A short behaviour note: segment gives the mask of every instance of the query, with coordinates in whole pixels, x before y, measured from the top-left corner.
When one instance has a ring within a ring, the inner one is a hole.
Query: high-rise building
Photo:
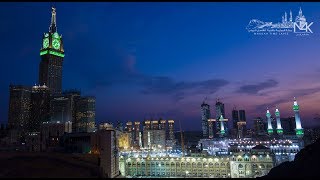
[[[28,123],[28,132],[40,132],[40,127],[43,122],[47,122],[50,121],[50,92],[49,88],[45,85],[41,85],[43,86],[33,86],[32,88],[31,101],[32,102],[31,115],[30,121]]]
[[[301,123],[299,111],[299,106],[297,102],[296,98],[294,98],[293,110],[294,110],[295,115],[296,129],[295,127],[296,135],[299,137],[303,137],[304,133]]]
[[[214,123],[217,121],[214,119],[208,119],[208,135],[209,139],[215,138],[214,137],[214,133],[213,129],[214,127]]]
[[[159,120],[159,129],[167,130],[165,129],[167,129],[166,126],[166,120],[161,120],[163,119]]]
[[[61,122],[71,121],[71,123],[73,119],[72,116],[72,110],[70,105],[71,103],[69,98],[62,96],[58,96],[60,97],[53,97],[50,102],[50,111],[51,121],[54,122],[60,121]]]
[[[225,113],[224,105],[218,98],[215,105],[216,111],[216,119],[218,119],[216,120],[220,119],[221,115],[226,118]],[[218,123],[218,120],[216,124],[216,126],[215,133],[219,133],[221,131],[220,127],[221,129],[221,123]],[[224,128],[225,134],[228,134],[228,121],[224,121],[223,124],[224,122]]]
[[[157,120],[155,120],[151,121],[151,123],[152,129],[156,130],[159,129],[159,124]]]
[[[147,120],[146,119],[143,123],[143,130],[150,130],[151,128],[151,121]]]
[[[257,135],[264,135],[266,131],[265,129],[267,128],[265,127],[263,119],[260,117],[256,117],[258,118],[255,118],[253,123],[254,129],[254,133]]]
[[[134,143],[137,147],[139,144],[140,136],[139,131],[140,133],[140,122],[134,122]]]
[[[117,137],[119,136],[118,132],[112,128],[108,128],[106,129],[101,129],[99,130],[91,136],[91,144],[96,145],[98,150],[99,148],[100,158],[100,166],[102,169],[103,177],[106,178],[114,178],[118,176],[119,174],[119,159],[118,150],[119,150],[117,145],[118,143]]]
[[[245,110],[239,110],[239,120],[242,121],[246,121],[246,119]]]
[[[202,124],[202,130],[203,134],[202,132],[204,138],[207,138],[208,136],[208,119],[209,119],[211,115],[210,114],[210,106],[204,102],[203,102],[201,106],[201,110]]]
[[[281,118],[281,123],[283,130],[283,134],[288,135],[294,135],[295,133],[295,117],[293,116],[291,117],[285,118]]]
[[[126,123],[126,128],[125,129],[126,131],[131,132],[133,128],[133,126],[131,125],[133,125],[131,121],[130,121]]]
[[[168,137],[169,140],[175,140],[174,131],[174,120],[168,120],[168,127],[169,133],[168,131],[169,136]]]
[[[235,107],[232,111],[232,115],[233,127],[235,129],[237,129],[237,123],[239,120],[239,112]]]
[[[80,97],[76,102],[76,117],[75,122],[73,127],[73,131],[76,132],[93,132],[95,129],[95,102],[96,102],[94,97]]]
[[[43,85],[44,84],[48,86],[53,94],[60,94],[62,91],[62,70],[64,54],[64,50],[63,45],[62,36],[58,34],[57,30],[56,17],[56,9],[52,7],[51,22],[49,29],[49,32],[43,34],[42,47],[40,51],[41,61],[39,65],[39,84]]]
[[[10,92],[9,104],[8,121],[8,128],[15,130],[22,133],[27,131],[27,124],[30,119],[31,111],[31,94],[32,90],[31,87],[19,85],[11,85],[9,86]]]

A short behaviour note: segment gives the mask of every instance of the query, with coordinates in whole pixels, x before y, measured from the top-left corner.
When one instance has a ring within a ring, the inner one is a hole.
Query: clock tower
[[[59,35],[57,31],[56,18],[56,9],[52,6],[52,11],[51,22],[48,33],[43,33],[42,43],[42,47],[40,50],[41,61],[39,67],[39,84],[48,86],[52,94],[61,94],[62,90],[62,70],[64,55],[63,43],[62,39],[62,35]]]

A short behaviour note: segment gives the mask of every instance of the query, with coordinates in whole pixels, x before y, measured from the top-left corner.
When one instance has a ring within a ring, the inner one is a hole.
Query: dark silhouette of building
[[[237,129],[237,123],[239,120],[239,112],[235,107],[232,111],[232,117],[233,127],[231,128]]]
[[[11,85],[9,86],[10,92],[9,102],[8,123],[8,128],[12,130],[15,130],[20,133],[18,133],[16,138],[17,138],[24,135],[23,134],[27,132],[27,124],[30,118],[31,112],[31,87],[27,86],[17,85]]]
[[[203,138],[207,138],[208,136],[208,119],[209,119],[211,115],[210,114],[210,105],[209,105],[204,102],[201,105],[201,112],[202,126],[202,130]]]
[[[283,129],[283,133],[286,135],[294,135],[295,133],[295,117],[291,116],[293,117],[283,118],[281,118],[281,124]]]
[[[239,120],[242,121],[246,121],[246,119],[245,110],[239,110]]]
[[[75,121],[73,124],[73,132],[93,132],[95,129],[95,97],[81,97],[75,102],[76,116]]]
[[[50,28],[48,33],[44,33],[43,36],[42,47],[40,51],[41,61],[39,65],[39,84],[41,85],[46,84],[50,89],[53,94],[61,94],[62,90],[62,70],[64,54],[62,36],[58,34],[57,30],[56,19],[56,9],[52,7],[52,12]]]
[[[43,86],[33,86],[32,89],[31,100],[32,104],[31,109],[31,115],[30,119],[27,124],[28,124],[28,131],[29,133],[34,132],[40,132],[40,125],[44,122],[46,122],[50,120],[50,92],[49,88],[45,85],[41,85]]]
[[[254,125],[253,123],[254,129],[253,127],[254,133],[254,134],[259,136],[261,135],[265,135],[266,131],[267,128],[265,123],[263,119],[260,117],[258,117],[254,119]]]

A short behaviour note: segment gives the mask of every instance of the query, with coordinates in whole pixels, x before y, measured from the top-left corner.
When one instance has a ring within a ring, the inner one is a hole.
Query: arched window
[[[215,167],[219,167],[219,163],[215,163]]]

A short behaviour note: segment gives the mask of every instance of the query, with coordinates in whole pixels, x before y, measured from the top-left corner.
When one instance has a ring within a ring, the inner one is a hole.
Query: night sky
[[[96,95],[96,122],[135,121],[142,121],[146,118],[158,118],[180,120],[184,130],[201,130],[200,105],[206,96],[212,112],[217,97],[225,104],[227,118],[231,119],[232,108],[245,109],[248,123],[252,124],[253,118],[258,116],[265,117],[266,107],[270,108],[273,115],[276,104],[280,108],[281,116],[286,117],[294,115],[292,110],[293,96],[297,97],[303,126],[320,125],[320,120],[314,119],[320,111],[320,3],[55,3],[57,10],[57,22],[58,32],[63,37],[65,53],[63,72],[63,89],[80,89],[83,95]],[[10,83],[16,84],[33,85],[38,82],[38,68],[40,60],[39,54],[42,43],[42,34],[48,31],[51,15],[51,3],[0,3],[0,32],[1,36],[0,79],[0,122],[7,122]],[[309,36],[300,37],[295,35],[281,36],[255,36],[247,32],[246,27],[251,19],[258,19],[264,21],[280,22],[283,14],[292,10],[293,18],[297,16],[300,5],[308,22],[314,22],[311,28],[314,33]]]

